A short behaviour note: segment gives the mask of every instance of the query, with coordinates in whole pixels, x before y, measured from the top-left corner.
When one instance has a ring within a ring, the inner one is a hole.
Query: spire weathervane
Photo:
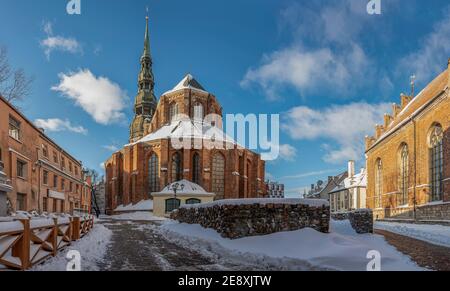
[[[411,82],[410,85],[411,83],[411,97],[414,98],[415,96],[414,97],[415,91],[415,83],[416,77],[414,73],[410,78]]]

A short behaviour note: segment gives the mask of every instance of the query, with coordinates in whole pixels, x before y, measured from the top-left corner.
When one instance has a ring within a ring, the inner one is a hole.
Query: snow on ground
[[[152,211],[153,209],[153,200],[143,200],[135,204],[130,204],[125,206],[123,205],[119,205],[114,211],[118,212],[123,211]]]
[[[99,270],[98,263],[102,262],[105,255],[112,236],[112,231],[100,224],[95,224],[93,229],[85,236],[79,240],[73,243],[62,251],[60,251],[56,257],[46,260],[43,264],[34,266],[30,271],[66,271],[66,267],[68,262],[66,258],[67,253],[72,250],[76,250],[80,252],[81,256],[81,271],[95,271]]]
[[[114,220],[129,221],[160,221],[165,220],[165,218],[159,217],[154,216],[152,212],[148,212],[142,211],[140,212],[133,212],[110,216],[109,217]]]
[[[391,232],[421,240],[434,244],[443,246],[450,247],[450,226],[435,225],[427,224],[411,224],[405,223],[383,222],[375,222],[375,228],[378,229],[383,230]]]
[[[210,257],[212,252],[221,257],[235,258],[259,264],[277,264],[282,268],[289,270],[298,270],[301,263],[304,269],[366,271],[368,262],[367,255],[370,250],[378,250],[382,255],[381,267],[383,271],[414,270],[423,270],[406,256],[400,253],[393,247],[388,244],[382,236],[369,234],[363,235],[356,234],[348,221],[333,221],[330,234],[321,233],[309,228],[291,232],[276,233],[264,236],[250,237],[234,240],[222,238],[215,230],[203,228],[199,225],[189,225],[168,220],[159,227],[159,231],[167,238],[188,248],[192,248],[205,255]]]

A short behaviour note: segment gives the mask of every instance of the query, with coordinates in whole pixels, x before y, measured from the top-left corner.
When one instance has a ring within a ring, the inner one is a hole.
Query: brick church
[[[148,22],[147,16],[144,49],[140,61],[141,67],[138,78],[138,91],[134,104],[135,115],[130,127],[129,143],[115,153],[105,162],[106,178],[106,210],[110,213],[119,205],[135,204],[144,199],[152,199],[152,193],[159,192],[169,184],[178,181],[187,180],[199,185],[208,192],[215,194],[215,199],[256,198],[266,197],[265,176],[265,162],[261,160],[260,155],[242,147],[224,133],[222,126],[222,108],[217,98],[209,92],[190,74],[186,76],[172,89],[163,94],[158,101],[154,94],[155,83],[152,68]],[[205,116],[217,116],[211,119],[205,119]]]
[[[422,220],[450,220],[450,59],[446,69],[441,73],[415,97],[413,92],[410,96],[402,94],[400,98],[400,104],[393,104],[393,113],[384,115],[384,124],[376,126],[375,136],[366,138],[366,149],[368,177],[367,200],[368,207],[374,210],[375,218],[382,219],[386,217],[395,218],[406,218]]]

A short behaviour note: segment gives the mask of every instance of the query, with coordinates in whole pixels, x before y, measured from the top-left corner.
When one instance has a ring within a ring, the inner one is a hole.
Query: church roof
[[[237,145],[236,141],[219,128],[206,123],[202,121],[198,121],[189,119],[185,119],[181,120],[176,120],[169,124],[162,127],[156,131],[149,134],[136,142],[137,143],[154,141],[157,140],[173,138],[178,139],[199,139],[208,140],[216,142],[224,142],[228,144]]]
[[[167,92],[162,95],[164,95],[172,93],[177,91],[186,89],[199,91],[201,92],[208,93],[204,88],[191,74],[187,74],[174,88]]]

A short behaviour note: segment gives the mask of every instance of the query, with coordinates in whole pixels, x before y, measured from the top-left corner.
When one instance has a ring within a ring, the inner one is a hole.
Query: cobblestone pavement
[[[143,271],[245,271],[290,270],[316,270],[305,262],[295,260],[284,260],[285,266],[268,262],[251,263],[242,258],[236,259],[223,256],[217,256],[207,257],[190,249],[178,245],[168,240],[155,230],[159,222],[142,222],[120,221],[104,220],[101,223],[112,231],[113,235],[105,257],[105,261],[99,264],[100,269],[106,271],[132,271],[136,270]]]
[[[420,266],[431,270],[440,271],[450,271],[450,248],[439,246],[405,236],[382,230],[375,230],[375,233],[385,236],[387,242],[395,247],[399,251],[407,255]]]

